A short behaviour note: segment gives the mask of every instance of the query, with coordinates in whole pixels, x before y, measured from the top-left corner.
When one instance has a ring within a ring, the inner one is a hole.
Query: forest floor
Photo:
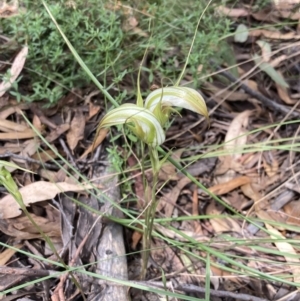
[[[162,162],[155,193],[157,200],[146,278],[139,278],[142,272],[143,234],[149,189],[153,180],[151,165],[135,136],[121,128],[101,129],[95,137],[98,124],[111,107],[108,98],[92,83],[79,87],[75,84],[57,100],[50,101],[45,90],[41,101],[28,101],[28,94],[39,95],[27,79],[27,63],[30,59],[30,46],[16,47],[5,33],[0,37],[2,48],[8,50],[1,58],[0,106],[0,270],[0,300],[190,300],[223,301],[239,300],[256,301],[300,301],[300,218],[299,187],[300,98],[300,1],[273,1],[263,6],[254,6],[242,1],[232,4],[212,6],[213,16],[228,19],[230,31],[221,41],[227,45],[222,60],[218,55],[218,43],[214,43],[212,52],[201,63],[193,56],[179,85],[196,87],[205,100],[209,114],[209,121],[193,112],[182,110],[172,116],[162,148],[180,167],[174,165],[160,154]],[[161,57],[149,46],[141,71],[141,90],[146,91],[158,89],[173,76],[153,69],[153,62],[175,70],[182,70],[191,39],[178,47],[169,47]],[[136,101],[134,96],[141,57],[133,57],[134,71],[115,80],[110,72],[104,85],[113,97],[123,103]],[[139,25],[140,12],[118,2],[113,12],[126,20],[119,29],[147,39],[149,35]],[[7,21],[21,13],[15,1],[0,6],[0,16]],[[200,52],[196,45],[192,52]],[[64,57],[64,51],[56,57]]]

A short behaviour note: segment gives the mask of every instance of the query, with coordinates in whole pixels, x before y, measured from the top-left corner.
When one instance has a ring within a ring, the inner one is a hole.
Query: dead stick
[[[211,62],[214,66],[220,73],[220,75],[224,76],[225,77],[233,83],[235,83],[239,84],[242,89],[248,94],[257,99],[266,107],[273,109],[284,114],[288,114],[289,113],[294,117],[295,117],[299,118],[300,114],[298,111],[294,111],[290,113],[290,108],[283,105],[281,105],[277,103],[273,100],[254,90],[245,84],[241,82],[230,73],[224,70],[214,62],[212,60]]]
[[[192,293],[205,293],[206,289],[203,287],[198,286],[190,284],[185,285],[175,284],[173,281],[172,283],[168,282],[165,287],[163,283],[159,282],[146,281],[133,281],[131,282],[147,285],[147,286],[165,289],[166,287],[171,290],[175,290],[180,291]],[[266,299],[249,295],[248,294],[236,293],[225,291],[216,290],[210,289],[210,294],[211,296],[220,297],[227,297],[233,298],[237,300],[248,301],[269,301]]]

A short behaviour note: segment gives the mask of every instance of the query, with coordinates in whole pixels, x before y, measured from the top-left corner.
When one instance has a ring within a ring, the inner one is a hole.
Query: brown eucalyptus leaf
[[[41,201],[50,200],[60,193],[65,192],[71,191],[76,192],[84,191],[93,188],[94,186],[90,184],[71,184],[63,182],[58,183],[54,183],[43,181],[39,181],[21,188],[19,191],[21,194],[25,205],[28,206],[33,203],[39,202]],[[8,194],[0,200],[0,218],[4,219],[11,218],[18,216],[22,213],[19,205],[16,201],[12,195]]]
[[[85,118],[81,110],[76,110],[75,115],[72,120],[70,126],[70,128],[66,136],[67,140],[67,142],[72,152],[74,150],[77,145],[79,141],[83,139],[85,124]]]
[[[0,84],[0,97],[3,96],[6,91],[10,88],[17,78],[23,69],[26,59],[28,52],[28,48],[26,45],[18,54],[15,58],[13,62],[12,66],[9,73],[9,80],[3,80]]]

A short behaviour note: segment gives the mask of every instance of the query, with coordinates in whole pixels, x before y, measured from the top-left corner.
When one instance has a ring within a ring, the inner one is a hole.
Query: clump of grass
[[[67,2],[62,0],[48,1],[49,7],[61,28],[90,70],[106,87],[112,84],[117,86],[127,73],[133,87],[136,79],[130,75],[135,73],[146,49],[149,45],[149,53],[144,74],[149,85],[155,81],[160,83],[162,78],[167,78],[171,81],[176,81],[185,61],[192,39],[195,25],[200,12],[204,9],[205,3],[200,3],[193,1],[176,2],[172,1],[141,1],[136,4],[124,2],[123,6],[119,6],[107,0],[100,1],[94,0],[87,1],[79,0]],[[6,19],[2,19],[2,33],[16,42],[17,47],[27,43],[29,47],[29,54],[22,79],[15,88],[22,86],[22,98],[28,101],[46,100],[49,104],[57,102],[65,93],[64,86],[69,89],[86,87],[92,82],[85,74],[73,57],[50,19],[41,2],[29,0],[23,0],[24,9],[19,15]],[[214,56],[222,57],[222,52],[227,52],[226,45],[220,49],[219,44],[220,38],[229,31],[229,22],[220,19],[217,23],[211,6],[199,28],[195,42],[195,50],[191,55],[188,70],[193,76],[196,83],[199,64],[204,66],[201,72],[205,72],[209,57]],[[138,21],[139,32],[132,30],[126,30],[125,24],[131,16]],[[15,94],[21,92],[17,90]]]

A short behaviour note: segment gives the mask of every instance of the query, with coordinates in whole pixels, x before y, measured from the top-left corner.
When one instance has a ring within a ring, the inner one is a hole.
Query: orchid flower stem
[[[150,156],[153,173],[152,186],[148,185],[145,190],[146,207],[145,214],[145,224],[143,238],[143,243],[142,264],[142,268],[141,279],[144,280],[146,276],[147,271],[147,267],[150,253],[152,232],[155,216],[156,209],[157,205],[156,194],[156,186],[157,186],[159,170],[160,166],[157,148],[150,148]],[[148,189],[151,188],[151,196],[149,199]]]
[[[160,168],[160,164],[159,159],[157,148],[152,148],[151,146],[150,151],[150,156],[151,164],[153,171],[153,173],[154,175],[158,173]]]

